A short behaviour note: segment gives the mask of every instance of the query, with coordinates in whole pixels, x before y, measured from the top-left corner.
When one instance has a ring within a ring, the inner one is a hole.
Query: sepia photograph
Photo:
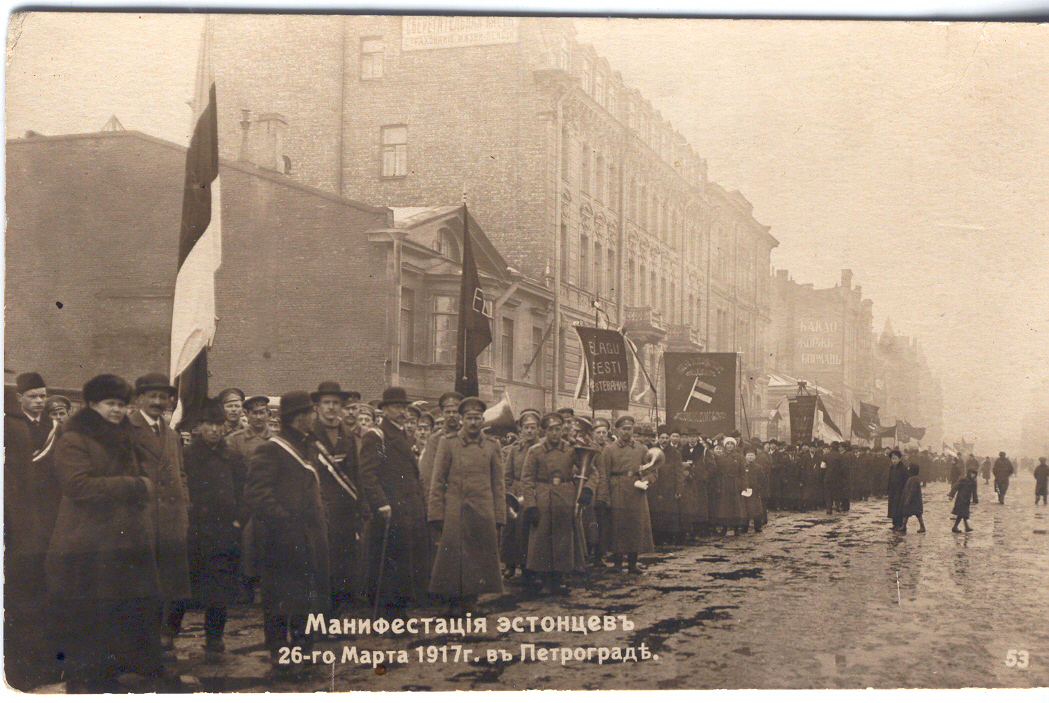
[[[650,691],[912,694],[998,689],[1031,701],[1049,691],[1049,29],[1037,21],[649,18],[542,14],[15,11],[8,15],[5,90],[3,675],[8,694]]]

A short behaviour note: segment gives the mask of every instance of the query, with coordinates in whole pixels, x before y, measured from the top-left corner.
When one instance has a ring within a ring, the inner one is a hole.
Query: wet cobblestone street
[[[280,682],[265,678],[270,663],[263,647],[258,606],[240,606],[232,611],[227,633],[227,652],[219,662],[204,663],[201,612],[187,615],[187,629],[177,640],[178,668],[197,691],[407,690],[646,689],[838,689],[1049,687],[1049,510],[1033,504],[1033,478],[1026,471],[1012,481],[1006,505],[998,505],[991,487],[980,483],[980,504],[973,507],[972,533],[953,534],[946,483],[931,483],[924,488],[927,534],[918,534],[913,520],[905,536],[890,532],[883,499],[859,503],[847,514],[773,512],[765,532],[706,539],[695,545],[661,550],[640,577],[606,570],[578,578],[569,597],[528,597],[515,580],[504,595],[481,602],[487,613],[487,633],[465,635],[344,636],[320,642],[315,649],[335,652],[335,665],[312,664],[304,681]],[[632,631],[564,632],[498,633],[498,617],[624,616],[635,624]],[[633,648],[639,661],[554,661],[522,660],[522,643],[544,648]],[[369,664],[341,662],[345,646],[370,651],[405,650],[409,661],[376,670]],[[419,662],[429,646],[460,645],[474,650],[467,662]],[[489,664],[484,653],[502,649],[513,657]],[[411,615],[440,616],[440,609],[432,608]],[[653,656],[641,661],[641,645]]]

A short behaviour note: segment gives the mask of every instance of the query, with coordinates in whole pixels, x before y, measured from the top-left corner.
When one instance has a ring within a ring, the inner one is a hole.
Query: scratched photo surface
[[[75,13],[25,12],[9,16],[6,74],[4,673],[8,688],[45,693],[852,689],[1012,689],[1011,696],[1049,687],[1049,512],[1044,501],[1049,443],[1049,38],[1045,24],[993,22],[865,22],[488,16]],[[128,401],[126,421],[107,422],[101,402]],[[482,403],[439,402],[447,392],[465,389]]]

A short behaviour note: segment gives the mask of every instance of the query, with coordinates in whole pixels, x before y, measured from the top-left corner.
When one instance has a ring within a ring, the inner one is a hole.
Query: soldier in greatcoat
[[[327,524],[331,586],[332,613],[339,614],[346,609],[363,587],[360,567],[364,560],[360,542],[362,527],[357,453],[353,437],[343,424],[342,405],[349,395],[336,381],[324,381],[310,396],[317,412],[309,445],[309,459],[318,471]]]
[[[456,436],[442,443],[435,460],[427,513],[429,523],[438,538],[429,591],[449,601],[451,616],[462,617],[480,594],[502,592],[498,536],[499,530],[506,521],[506,495],[499,443],[483,433],[485,403],[475,396],[463,400],[457,408],[464,422]]]
[[[177,396],[177,389],[170,385],[167,376],[161,373],[149,373],[135,380],[135,401],[138,408],[129,414],[132,434],[140,460],[154,482],[158,526],[157,545],[157,564],[160,577],[161,594],[165,610],[169,610],[173,601],[184,600],[190,597],[190,583],[188,557],[188,507],[190,498],[183,463],[181,436],[163,421],[163,413],[171,409]],[[173,649],[173,634],[165,625],[161,636],[162,648]],[[161,627],[160,613],[157,628]]]
[[[432,554],[431,534],[427,525],[425,503],[418,467],[410,441],[403,428],[409,402],[405,390],[398,386],[385,389],[379,408],[385,413],[380,427],[364,432],[360,468],[361,483],[368,503],[374,513],[371,520],[367,539],[369,559],[368,593],[388,618],[404,617],[408,605],[425,597],[429,583]]]
[[[435,427],[428,439],[426,445],[419,458],[419,472],[422,482],[424,496],[429,494],[431,478],[439,444],[443,437],[455,437],[461,425],[461,418],[458,412],[458,405],[463,399],[462,395],[454,391],[450,391],[441,395],[438,402],[441,413],[441,428]]]
[[[586,562],[582,552],[583,536],[578,532],[579,524],[575,517],[577,486],[574,480],[579,466],[579,459],[573,445],[564,439],[563,418],[559,413],[548,413],[542,419],[540,425],[545,435],[543,440],[528,449],[522,476],[522,486],[524,493],[524,518],[531,524],[526,568],[540,574],[545,589],[554,594],[567,594],[568,588],[564,581],[565,575],[582,568]],[[581,489],[580,504],[589,504],[594,494],[592,474]]]
[[[603,492],[598,495],[607,496],[611,509],[611,530],[610,549],[613,561],[613,568],[621,568],[623,554],[627,555],[629,573],[638,574],[642,572],[637,563],[638,555],[655,551],[646,490],[635,485],[645,479],[652,481],[658,476],[658,469],[651,469],[643,476],[639,476],[640,469],[646,462],[647,449],[644,444],[632,438],[636,420],[630,415],[623,415],[616,420],[615,426],[617,439],[605,447],[603,455]]]
[[[506,570],[506,578],[513,578],[517,567],[521,568],[524,576],[528,578],[526,563],[528,532],[529,525],[523,519],[523,489],[521,483],[525,458],[530,447],[539,441],[539,430],[540,412],[533,409],[526,409],[521,412],[518,422],[521,435],[517,441],[505,449],[503,454],[504,482],[507,493],[506,500],[514,503],[512,513],[508,514],[506,524],[502,534],[501,558]]]
[[[300,647],[309,653],[314,637],[305,631],[309,614],[330,611],[330,585],[327,528],[317,469],[308,460],[310,431],[315,421],[315,409],[307,391],[293,391],[283,395],[280,400],[281,430],[258,448],[250,461],[244,496],[256,519],[262,523],[261,590],[265,642],[271,653],[271,673],[281,678],[297,673],[294,664],[281,664],[281,648]]]

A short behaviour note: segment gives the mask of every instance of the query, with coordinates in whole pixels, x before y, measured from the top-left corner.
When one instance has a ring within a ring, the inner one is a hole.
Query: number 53
[[[1014,650],[1010,649],[1007,653],[1005,661],[1006,666],[1011,667],[1015,667],[1021,669],[1026,669],[1029,665],[1029,653],[1025,650]]]

